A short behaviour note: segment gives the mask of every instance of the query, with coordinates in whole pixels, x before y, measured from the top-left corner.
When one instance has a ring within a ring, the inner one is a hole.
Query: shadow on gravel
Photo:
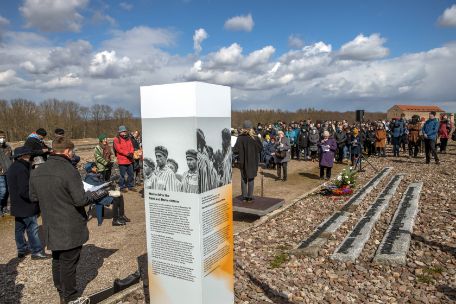
[[[428,240],[421,236],[414,234],[412,234],[412,240],[417,241],[429,246],[438,248],[443,252],[450,254],[454,257],[456,257],[456,247],[453,247],[446,245],[433,241]]]
[[[137,258],[138,262],[138,266],[143,284],[143,288],[145,299],[145,303],[150,303],[148,280],[148,272],[147,270],[148,268],[147,253],[142,255]]]
[[[265,177],[268,178],[275,179],[278,177],[276,176],[278,175],[274,174],[267,172],[266,172],[262,171],[264,172],[260,173],[261,174]]]
[[[256,215],[243,213],[239,212],[233,211],[233,220],[236,221],[240,221],[250,223],[252,223],[260,218],[260,217]]]
[[[443,285],[439,285],[438,287],[437,285],[437,290],[445,295],[449,300],[456,301],[456,289],[449,286]]]
[[[24,284],[16,284],[16,278],[18,274],[17,267],[22,260],[18,258],[14,258],[6,264],[0,264],[0,303],[20,303],[22,296],[22,292],[24,288]]]
[[[319,175],[307,172],[300,172],[299,175],[310,179],[318,180],[320,178]]]
[[[98,271],[103,265],[105,260],[115,253],[119,249],[110,249],[100,248],[92,244],[90,244],[83,247],[77,271],[78,284],[78,288],[82,294],[83,293],[88,284],[98,276]]]

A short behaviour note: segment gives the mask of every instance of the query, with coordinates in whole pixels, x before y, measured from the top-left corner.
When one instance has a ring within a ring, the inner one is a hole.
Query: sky
[[[83,105],[103,104],[125,107],[136,115],[140,115],[139,86],[188,81],[201,81],[230,86],[232,90],[232,108],[237,110],[246,109],[270,109],[293,110],[310,107],[320,109],[344,111],[359,109],[370,111],[385,111],[394,104],[436,104],[448,111],[456,112],[456,2],[440,0],[408,1],[386,1],[354,0],[340,1],[242,0],[220,1],[172,0],[165,1],[50,0],[23,0],[0,2],[0,99],[26,98],[38,102],[50,98],[78,101]]]

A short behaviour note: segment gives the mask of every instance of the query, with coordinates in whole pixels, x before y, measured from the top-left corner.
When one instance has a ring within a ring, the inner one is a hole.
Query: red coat
[[[451,129],[451,126],[449,131],[448,129],[448,125],[449,125],[447,121],[442,121],[440,122],[439,131],[439,137],[444,139],[448,139],[449,137],[449,133]]]
[[[120,136],[118,136],[114,138],[113,144],[114,150],[116,154],[117,160],[119,165],[127,165],[132,164],[133,160],[134,147],[133,146],[132,142],[129,137],[126,139]],[[131,154],[131,158],[128,157],[129,154]]]

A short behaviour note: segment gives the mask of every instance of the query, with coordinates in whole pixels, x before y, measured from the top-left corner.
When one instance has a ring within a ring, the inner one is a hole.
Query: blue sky
[[[74,100],[88,106],[99,103],[124,106],[136,114],[139,113],[139,85],[197,80],[232,86],[233,90],[233,108],[278,108],[292,110],[304,107],[345,110],[363,108],[373,111],[383,111],[395,103],[438,104],[451,111],[456,111],[456,94],[453,89],[456,83],[456,5],[454,1],[223,1],[164,1],[38,0],[4,1],[0,4],[0,93],[6,98],[24,97],[37,101],[54,97]]]

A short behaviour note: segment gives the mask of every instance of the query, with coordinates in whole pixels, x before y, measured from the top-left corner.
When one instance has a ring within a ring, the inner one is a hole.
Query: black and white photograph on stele
[[[231,183],[232,168],[231,163],[232,156],[231,145],[231,134],[229,129],[226,128],[218,132],[217,138],[212,137],[210,141],[202,129],[196,129],[197,146],[197,150],[190,148],[185,151],[185,164],[180,164],[175,160],[169,157],[169,152],[167,147],[160,145],[154,147],[155,159],[151,158],[148,154],[144,159],[145,189],[192,193],[197,194],[206,192]]]

